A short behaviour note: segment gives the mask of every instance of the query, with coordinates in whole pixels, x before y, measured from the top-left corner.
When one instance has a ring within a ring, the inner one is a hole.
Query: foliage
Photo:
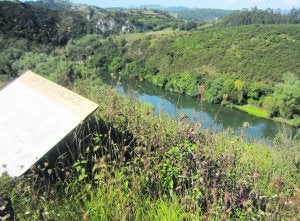
[[[268,118],[270,115],[266,110],[261,108],[262,107],[259,107],[251,105],[244,105],[242,106],[237,106],[238,109],[245,111],[255,116],[259,117]]]
[[[283,78],[284,82],[280,83],[275,86],[274,95],[273,94],[275,101],[275,107],[271,107],[276,111],[271,113],[274,115],[278,115],[283,117],[289,119],[294,117],[294,115],[298,115],[300,111],[300,81],[295,75],[291,73],[287,73]],[[278,110],[277,114],[276,110]]]
[[[299,172],[299,141],[281,135],[276,138],[273,149],[260,143],[247,144],[226,132],[222,134],[213,134],[192,123],[176,122],[164,116],[156,116],[151,108],[137,101],[133,98],[129,100],[102,86],[95,74],[83,74],[69,80],[69,86],[75,91],[95,101],[100,104],[99,110],[56,148],[62,148],[56,161],[51,161],[51,156],[48,156],[19,179],[14,181],[0,179],[0,185],[19,220],[37,219],[66,220],[105,220],[109,219],[152,220],[169,220],[233,219],[286,219],[299,216],[299,206],[297,185],[300,181]],[[43,54],[26,54],[31,61],[42,58]],[[60,83],[61,76],[44,74]],[[88,67],[73,63],[82,70]],[[54,62],[57,57],[52,57],[47,62]],[[66,62],[61,57],[56,61]],[[21,66],[27,63],[25,57]],[[4,214],[13,214],[7,210]]]
[[[27,67],[46,74],[57,61],[60,67],[53,75],[61,75],[61,84],[68,85],[75,78],[82,77],[77,73],[73,73],[75,69],[79,69],[79,63],[83,61],[85,67],[99,73],[107,71],[117,75],[122,75],[150,81],[155,84],[168,90],[198,97],[197,88],[199,84],[203,84],[207,89],[206,99],[214,103],[220,103],[224,95],[228,96],[228,101],[237,104],[251,103],[255,105],[267,108],[271,117],[295,118],[299,115],[298,98],[293,89],[298,85],[279,84],[285,73],[292,72],[295,76],[299,77],[298,59],[300,50],[297,43],[299,36],[298,25],[266,25],[262,26],[254,25],[227,28],[215,26],[192,32],[170,31],[153,32],[144,35],[128,34],[121,37],[104,38],[108,35],[119,33],[124,25],[143,32],[149,30],[159,30],[170,26],[184,30],[193,29],[198,25],[192,21],[185,23],[170,18],[166,13],[155,10],[133,10],[102,12],[95,13],[89,21],[72,19],[73,13],[78,13],[82,16],[82,11],[67,12],[63,11],[53,11],[49,12],[45,9],[40,9],[21,3],[5,3],[1,4],[1,10],[5,10],[10,4],[15,11],[27,8],[20,13],[3,13],[2,20],[25,14],[29,21],[17,19],[21,24],[12,28],[6,25],[2,27],[5,33],[3,37],[10,35],[8,29],[16,36],[47,43],[64,44],[68,41],[64,54],[59,54],[56,58],[46,59],[47,49],[40,51],[32,57],[28,54],[24,55],[24,51],[32,51],[30,43],[25,40],[25,46],[20,46],[21,40],[16,40],[20,45],[16,47],[8,47],[2,44],[5,49],[1,53],[0,71],[3,75],[1,81],[7,81],[10,77],[14,77]],[[257,23],[260,19],[276,21],[272,17],[285,16],[269,10],[265,11],[254,8],[250,11],[244,11]],[[59,22],[59,27],[79,26],[80,28],[71,34],[62,30],[62,34],[67,36],[60,38],[55,27],[50,33],[40,27],[44,22],[50,25]],[[51,67],[41,64],[36,67],[31,66],[28,57],[33,60],[47,63]],[[295,23],[298,11],[294,8],[287,17]],[[29,23],[31,13],[36,13],[34,24],[26,28],[23,23]],[[67,40],[91,31],[102,35],[91,34],[79,39]],[[48,14],[40,21],[41,13]],[[35,31],[40,32],[36,35],[31,36]],[[67,60],[75,61],[76,65],[71,63]],[[21,61],[14,62],[17,58]],[[88,31],[92,27],[96,29]],[[31,32],[25,36],[26,32]],[[24,62],[29,62],[25,66]]]
[[[231,13],[233,12],[231,10],[213,9],[208,9],[210,8],[204,9],[196,8],[190,9],[192,8],[177,7],[179,8],[167,8],[167,11],[174,13],[180,18],[186,20],[191,20],[204,22],[208,22],[217,20],[221,19]]]
[[[162,32],[145,35],[130,35],[112,38],[104,38],[93,34],[69,41],[64,49],[14,38],[7,42],[2,38],[0,44],[3,48],[1,70],[9,78],[0,78],[1,84],[16,76],[26,69],[30,69],[100,104],[97,111],[56,146],[58,156],[47,155],[20,178],[11,180],[6,176],[0,176],[0,216],[15,216],[19,220],[181,220],[278,220],[299,219],[300,175],[299,137],[294,138],[286,131],[279,134],[274,141],[267,144],[253,142],[247,143],[227,131],[215,134],[197,124],[183,121],[177,122],[163,115],[157,116],[151,107],[136,100],[133,94],[127,99],[103,85],[99,76],[108,71],[118,74],[148,80],[167,89],[195,96],[199,91],[198,85],[202,85],[204,97],[215,102],[227,100],[238,103],[250,98],[255,104],[268,108],[271,114],[299,119],[299,72],[297,68],[299,32],[295,25],[257,27],[253,26],[220,29],[215,27],[195,32]],[[262,80],[269,79],[265,86]],[[242,130],[247,129],[246,123]]]
[[[60,147],[67,145],[70,149],[63,153],[54,164],[50,161],[42,162],[17,181],[11,193],[12,205],[19,220],[36,219],[83,220],[109,220],[113,219],[146,220],[200,220],[204,218],[217,220],[224,219],[286,219],[298,216],[297,185],[300,181],[298,164],[299,148],[298,141],[287,138],[278,138],[273,149],[257,143],[247,144],[232,135],[225,134],[212,134],[192,123],[176,122],[163,116],[156,116],[151,109],[137,101],[127,99],[106,88],[99,88],[99,84],[92,78],[78,79],[74,82],[73,89],[91,98],[100,104],[99,111],[83,125],[74,132]],[[71,155],[77,159],[73,161]],[[289,148],[284,148],[287,143]]]
[[[55,0],[57,1],[49,0],[40,0],[38,1],[26,1],[27,4],[35,5],[36,6],[50,9],[55,10],[74,10],[74,8],[80,7],[88,9],[88,7],[82,4],[74,4],[72,3],[68,0]]]
[[[71,38],[78,37],[86,33],[85,26],[86,21],[80,13],[64,11],[55,11],[34,6],[25,3],[17,2],[7,2],[0,2],[0,32],[8,36],[22,38],[26,38],[32,41],[35,41],[39,43],[44,43],[58,45],[63,45]]]
[[[119,74],[148,80],[168,90],[190,95],[197,96],[197,85],[204,84],[207,89],[206,99],[214,103],[220,103],[226,93],[228,101],[238,104],[245,104],[250,102],[258,106],[267,107],[271,117],[278,116],[286,118],[294,118],[299,113],[295,103],[286,104],[288,98],[281,97],[275,106],[275,100],[269,98],[275,96],[274,85],[281,81],[282,76],[289,71],[298,76],[297,59],[300,50],[297,49],[296,40],[299,33],[295,30],[296,25],[267,25],[263,26],[247,26],[221,29],[216,27],[205,29],[201,32],[173,32],[173,33],[142,36],[124,36],[122,41],[127,43],[121,45],[119,38],[115,39],[116,48],[119,50],[117,68]],[[279,106],[295,108],[287,114],[288,110],[279,110]],[[278,91],[283,90],[281,87]]]
[[[251,10],[245,9],[241,11],[235,11],[223,19],[223,24],[227,26],[249,25],[252,24],[288,24],[286,23],[295,24],[299,24],[300,22],[300,10],[295,8],[291,9],[291,11],[287,14],[285,14],[281,13],[280,9],[275,11],[274,10],[269,8],[265,10],[258,9],[257,7],[253,7]]]
[[[40,43],[58,45],[65,45],[71,39],[78,38],[89,33],[99,34],[106,37],[114,34],[152,31],[156,31],[172,27],[178,27],[181,25],[186,25],[184,21],[175,18],[161,11],[146,11],[142,10],[108,11],[95,7],[84,5],[79,5],[68,2],[60,1],[50,1],[22,3],[23,2],[2,1],[0,4],[0,32],[10,37],[24,38]],[[188,23],[187,28],[189,29],[194,28],[195,23]]]
[[[167,35],[153,35],[141,36],[137,39],[131,40],[130,35],[124,36],[125,40],[129,42],[123,48],[124,54],[135,60],[142,60],[141,64],[149,67],[153,67],[164,73],[166,76],[187,71],[196,72],[202,71],[212,76],[205,76],[213,78],[217,77],[206,68],[211,67],[215,69],[218,75],[222,75],[227,73],[237,76],[240,80],[265,81],[268,79],[271,81],[280,81],[282,74],[289,71],[299,75],[298,70],[296,67],[299,51],[297,41],[299,34],[297,25],[266,25],[264,26],[247,26],[227,28],[207,28],[200,32],[172,32]]]
[[[197,89],[201,82],[201,77],[189,72],[185,72],[172,76],[172,77],[165,86],[166,89],[172,91],[180,93],[185,94],[192,96],[196,96],[199,94],[198,93]]]

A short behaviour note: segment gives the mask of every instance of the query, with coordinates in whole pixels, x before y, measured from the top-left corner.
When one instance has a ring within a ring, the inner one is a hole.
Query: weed
[[[126,99],[108,89],[102,89],[98,92],[101,99],[99,110],[94,115],[76,129],[57,146],[52,154],[48,155],[23,176],[16,180],[0,181],[1,190],[11,202],[18,220],[205,220],[267,219],[272,220],[294,218],[299,214],[299,169],[297,165],[299,142],[288,136],[278,136],[273,149],[261,144],[247,144],[242,141],[244,133],[249,125],[245,123],[239,138],[227,133],[214,134],[202,129],[199,125],[183,121],[177,122],[163,115],[157,117],[150,108],[135,99]],[[75,83],[84,94],[91,90],[83,79]]]

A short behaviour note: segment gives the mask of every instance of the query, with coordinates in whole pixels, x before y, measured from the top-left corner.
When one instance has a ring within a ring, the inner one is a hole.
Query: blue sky
[[[256,6],[260,8],[264,9],[269,7],[275,9],[279,8],[284,9],[289,9],[293,7],[300,8],[300,0],[209,0],[187,0],[183,1],[175,0],[147,0],[149,1],[141,0],[142,1],[134,0],[129,1],[123,0],[113,0],[103,1],[89,0],[85,1],[81,0],[71,0],[72,2],[79,3],[94,5],[101,7],[126,7],[134,5],[138,6],[142,5],[157,4],[164,6],[184,6],[188,7],[209,8],[235,9],[250,8]]]

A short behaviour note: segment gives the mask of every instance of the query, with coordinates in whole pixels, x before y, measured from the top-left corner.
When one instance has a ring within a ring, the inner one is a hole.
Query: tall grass
[[[18,220],[164,220],[279,220],[298,219],[300,214],[299,185],[300,181],[299,170],[299,141],[287,138],[277,138],[275,149],[259,144],[248,144],[236,137],[225,132],[218,134],[212,134],[195,124],[182,121],[176,122],[165,116],[156,116],[151,108],[134,99],[127,99],[109,89],[101,88],[91,79],[82,79],[75,82],[73,89],[101,104],[98,111],[84,124],[79,127],[57,147],[59,157],[48,156],[23,176],[13,182],[13,187],[2,192],[11,202]],[[0,179],[0,187],[4,185]],[[286,148],[292,145],[296,148]]]

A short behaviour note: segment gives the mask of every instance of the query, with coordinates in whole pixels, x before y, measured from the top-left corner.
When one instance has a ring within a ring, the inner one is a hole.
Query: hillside
[[[120,50],[119,39],[105,39],[93,34],[69,42],[67,46],[58,50],[52,46],[38,45],[28,41],[29,48],[24,48],[24,39],[1,39],[0,44],[6,50],[1,56],[11,55],[10,59],[0,61],[10,61],[11,67],[18,74],[27,69],[31,69],[43,76],[64,86],[98,103],[100,106],[94,114],[57,146],[59,157],[55,160],[48,155],[24,175],[16,179],[0,175],[0,217],[11,218],[16,217],[20,220],[134,220],[205,220],[277,219],[286,220],[299,217],[300,194],[299,189],[300,175],[299,137],[292,138],[287,130],[277,135],[275,140],[265,144],[253,142],[249,143],[244,142],[243,131],[247,130],[247,126],[243,126],[241,134],[237,136],[228,131],[217,134],[203,128],[199,124],[181,119],[177,122],[163,115],[157,116],[149,105],[137,101],[133,95],[129,98],[125,98],[101,82],[101,74],[116,67]],[[120,36],[121,44],[129,48],[130,38],[133,42],[143,36],[148,38],[169,36],[173,31],[156,32],[128,35],[127,43]],[[19,51],[19,57],[13,57],[14,53]],[[0,87],[3,85],[0,77]]]
[[[226,16],[233,12],[234,11],[229,10],[215,9],[209,9],[189,8],[175,8],[177,7],[171,8],[172,7],[165,9],[170,13],[174,13],[172,14],[177,16],[175,17],[186,20],[191,20],[205,22],[209,22],[213,21],[220,20]]]
[[[294,8],[289,11],[285,13],[282,13],[280,9],[276,10],[270,9],[270,8],[265,10],[259,9],[255,7],[250,10],[246,9],[240,11],[240,10],[235,11],[230,14],[223,19],[223,25],[228,26],[248,25],[255,24],[299,24],[300,22],[300,9],[298,9]]]
[[[72,61],[86,62],[102,72],[108,72],[122,76],[135,77],[141,80],[147,80],[164,89],[193,96],[199,96],[198,85],[204,85],[206,89],[205,99],[213,103],[221,103],[225,94],[227,106],[250,104],[262,112],[261,115],[273,118],[289,119],[291,124],[300,125],[299,115],[300,111],[299,70],[300,45],[298,41],[300,37],[299,24],[255,25],[247,25],[235,27],[225,27],[220,24],[209,27],[197,27],[196,23],[179,21],[164,12],[144,9],[140,10],[135,9],[92,13],[90,17],[83,11],[52,10],[21,3],[1,2],[0,30],[3,36],[26,39],[30,41],[34,41],[38,44],[62,46],[66,44],[65,55]],[[20,70],[14,59],[19,59],[25,52],[5,47],[1,55],[0,71],[6,76],[15,76]],[[193,29],[194,31],[179,31],[178,28],[185,30]],[[142,32],[147,34],[140,34],[131,32]],[[118,35],[111,38],[105,38],[113,35]]]
[[[203,84],[207,88],[206,98],[212,102],[217,103],[221,102],[225,93],[229,101],[238,104],[252,103],[267,109],[270,116],[281,116],[285,118],[296,118],[300,111],[300,93],[298,89],[299,81],[286,79],[300,79],[299,64],[300,51],[298,39],[300,39],[299,25],[265,25],[263,26],[244,26],[233,28],[208,28],[199,32],[175,33],[170,35],[141,37],[132,41],[129,37],[123,36],[127,42],[125,46],[126,52],[124,56],[131,58],[132,62],[120,68],[122,74],[137,77],[151,81],[155,84],[169,90],[194,96],[198,94],[198,85]],[[282,82],[293,82],[292,89],[287,86],[278,85]]]
[[[0,3],[0,32],[11,37],[20,37],[29,39],[41,43],[49,43],[57,45],[64,45],[69,39],[76,38],[89,33],[95,33],[103,36],[107,36],[115,34],[152,31],[159,30],[170,27],[177,27],[185,23],[165,13],[148,10],[108,11],[102,10],[96,7],[81,5],[74,7],[70,5],[71,10],[64,10],[64,4],[59,1],[42,1],[45,2],[52,2],[51,7],[48,7],[47,4],[40,4],[35,2],[30,4],[19,2],[11,2],[5,1]],[[51,10],[55,8],[60,10]],[[67,2],[65,4],[71,4]]]
[[[176,32],[147,35],[123,35],[116,38],[116,44],[121,44],[122,50],[110,64],[110,71],[126,76],[136,77],[142,80],[147,80],[168,90],[194,96],[198,96],[198,85],[203,84],[206,88],[206,99],[214,103],[220,103],[226,93],[227,100],[235,104],[243,104],[250,103],[267,109],[267,115],[271,117],[282,117],[292,119],[297,118],[300,110],[300,92],[298,88],[300,75],[299,66],[300,49],[298,39],[300,39],[299,25],[271,25],[255,26],[251,25],[231,28],[221,28],[215,27],[202,29],[198,32]]]
[[[97,111],[72,132],[49,153],[21,177],[12,178],[0,173],[0,220],[82,220],[86,221],[129,220],[170,220],[174,221],[221,220],[300,220],[300,139],[299,134],[295,136],[285,127],[276,135],[275,140],[246,142],[244,135],[249,126],[246,121],[240,127],[240,134],[236,135],[230,130],[218,134],[194,121],[190,121],[182,114],[177,121],[164,115],[157,115],[152,107],[137,100],[133,91],[128,98],[121,95],[102,82],[101,77],[110,72],[116,79],[131,78],[149,81],[168,90],[200,97],[192,101],[200,105],[206,99],[220,104],[219,106],[249,102],[268,108],[277,116],[296,119],[300,112],[299,47],[300,25],[256,25],[233,27],[207,27],[192,31],[181,31],[170,28],[156,31],[163,27],[168,27],[174,20],[163,13],[150,10],[135,10],[107,12],[97,12],[88,18],[84,11],[51,10],[21,3],[0,2],[0,89],[23,72],[29,69],[99,104]],[[126,22],[137,26],[129,31],[142,33],[122,33],[119,28]],[[105,21],[103,27],[114,23],[112,30],[96,31],[97,21]],[[139,26],[135,23],[139,19]]]
[[[96,10],[100,12],[106,12],[106,10],[96,6],[94,6],[83,4],[76,4],[71,2],[67,0],[42,0],[38,1],[26,1],[27,4],[29,4],[40,7],[45,8],[56,10],[60,10],[79,11],[83,11]]]
[[[33,6],[29,4],[18,2],[12,2],[4,1],[0,3],[0,31],[1,33],[11,37],[27,38],[27,39],[41,43],[55,44],[57,45],[66,43],[71,38],[82,36],[88,32],[86,28],[87,22],[83,15],[79,13],[66,11],[55,11]]]
[[[198,8],[178,7],[165,7],[158,5],[144,5],[136,8],[143,9],[143,8],[150,9],[155,9],[165,11],[180,19],[190,21],[209,22],[219,20],[233,12],[233,10],[214,9],[208,8]]]
[[[256,81],[268,79],[271,81],[280,81],[283,73],[292,72],[300,76],[298,60],[300,52],[298,41],[300,37],[299,25],[288,25],[272,26],[268,26],[245,26],[234,28],[212,28],[204,29],[198,32],[174,32],[170,34],[139,36],[141,37],[132,39],[130,35],[117,37],[126,41],[125,49],[127,50],[126,56],[130,56],[134,61],[147,67],[157,69],[166,76],[187,71],[205,74],[205,69],[208,65],[216,73],[206,73],[211,75],[232,74],[244,80],[250,79]],[[140,54],[144,55],[141,58]]]

